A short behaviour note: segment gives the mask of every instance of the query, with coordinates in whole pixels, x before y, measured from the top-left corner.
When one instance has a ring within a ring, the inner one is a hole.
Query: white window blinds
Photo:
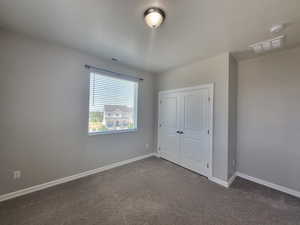
[[[138,81],[127,80],[109,76],[94,71],[90,72],[89,105],[89,134],[105,133],[109,133],[137,130],[137,107],[138,85]]]

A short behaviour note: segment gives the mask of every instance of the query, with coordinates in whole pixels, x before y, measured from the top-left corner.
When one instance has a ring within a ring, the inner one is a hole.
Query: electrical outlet
[[[14,171],[13,174],[13,179],[16,179],[14,180],[19,179],[21,178],[21,171]]]
[[[145,148],[148,149],[149,149],[149,144],[145,144]]]

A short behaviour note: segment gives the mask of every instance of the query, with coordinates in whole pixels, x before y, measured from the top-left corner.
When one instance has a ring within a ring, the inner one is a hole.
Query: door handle
[[[182,132],[181,130],[180,134],[184,134],[183,130]]]
[[[176,131],[177,134],[181,134],[180,131]]]

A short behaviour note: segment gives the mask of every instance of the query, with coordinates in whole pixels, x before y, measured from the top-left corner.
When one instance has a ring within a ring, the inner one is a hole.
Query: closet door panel
[[[179,156],[180,140],[178,132],[179,128],[179,94],[166,94],[160,96],[159,111],[159,144],[160,142],[159,150],[160,154],[165,158],[175,162],[179,162]]]
[[[183,93],[182,98],[181,96],[182,101],[181,108],[182,108],[181,119],[181,125],[183,132],[181,136],[181,156],[180,156],[182,165],[186,167],[196,171],[204,175],[208,175],[209,171],[209,133],[209,126],[210,122],[209,113],[209,93],[208,89],[201,89],[199,90]]]

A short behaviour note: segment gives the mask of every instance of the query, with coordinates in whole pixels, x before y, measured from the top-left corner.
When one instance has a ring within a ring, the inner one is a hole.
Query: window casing
[[[91,71],[90,74],[89,97],[89,124],[88,131],[89,135],[130,132],[137,131],[138,97],[138,81],[134,80],[123,79],[118,77],[111,76],[97,72]]]

